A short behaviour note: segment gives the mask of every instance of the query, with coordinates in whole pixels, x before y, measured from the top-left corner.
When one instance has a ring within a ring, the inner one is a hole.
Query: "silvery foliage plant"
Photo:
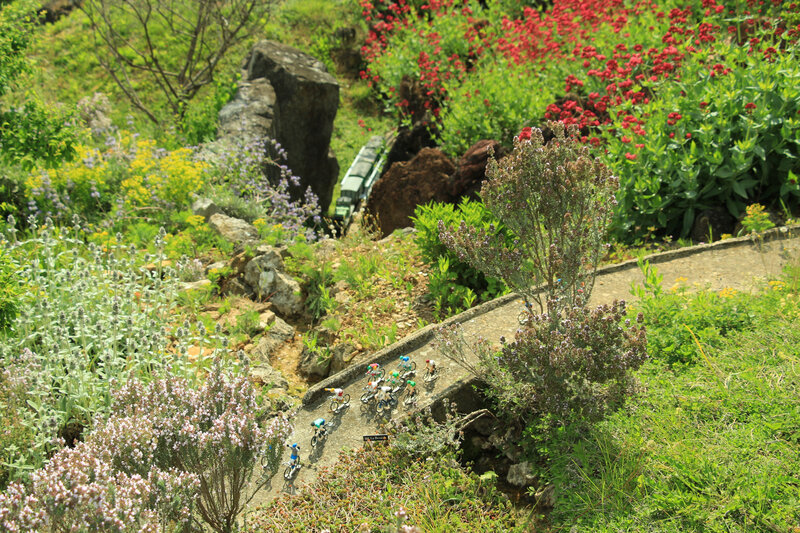
[[[14,461],[18,476],[33,467],[39,466],[52,451],[91,427],[96,416],[103,418],[110,412],[112,386],[134,378],[148,380],[165,374],[170,367],[172,374],[190,376],[194,371],[184,353],[189,346],[213,343],[212,335],[186,324],[174,329],[170,322],[174,314],[178,286],[176,278],[170,270],[163,268],[163,231],[156,239],[156,256],[144,257],[150,268],[138,267],[135,249],[115,245],[105,248],[85,243],[49,222],[38,228],[32,219],[32,237],[8,244],[18,261],[19,281],[26,290],[18,315],[0,349],[3,368],[25,381],[29,409],[23,416],[36,437],[30,448],[18,451]]]

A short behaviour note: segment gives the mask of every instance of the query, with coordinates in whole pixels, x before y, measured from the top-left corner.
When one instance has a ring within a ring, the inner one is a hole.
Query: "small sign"
[[[363,438],[364,442],[387,441],[388,441],[389,437],[388,434],[379,434],[375,435],[364,435]]]

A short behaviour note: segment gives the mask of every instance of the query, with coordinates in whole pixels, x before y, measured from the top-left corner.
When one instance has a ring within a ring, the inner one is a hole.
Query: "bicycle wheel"
[[[379,379],[383,380],[385,377],[386,373],[385,368],[381,368],[379,374]]]
[[[294,470],[292,466],[289,466],[285,469],[284,474],[284,478],[287,480],[291,479]]]
[[[369,402],[372,398],[372,394],[368,392],[366,392],[361,395],[361,402],[365,404],[369,403]]]
[[[345,394],[343,398],[344,402],[343,400],[342,406],[349,406],[350,401],[350,397],[351,398],[349,394]]]
[[[523,311],[518,315],[517,319],[519,324],[523,325],[527,323],[529,319],[529,315],[527,311]]]
[[[318,437],[316,435],[311,437],[311,444],[312,448],[316,447],[316,445],[318,441]]]
[[[411,365],[410,369],[411,371],[415,371],[417,367],[417,365],[415,361],[411,361]]]
[[[340,405],[338,401],[338,400],[333,399],[335,400],[331,400],[330,406],[330,410],[331,412],[335,412],[339,409]]]

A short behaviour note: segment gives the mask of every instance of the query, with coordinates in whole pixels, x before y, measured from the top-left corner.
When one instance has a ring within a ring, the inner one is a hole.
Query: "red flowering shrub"
[[[604,160],[621,176],[621,197],[615,228],[620,237],[631,237],[637,228],[655,227],[667,233],[687,234],[696,211],[723,203],[734,216],[739,214],[744,201],[776,202],[779,198],[791,206],[797,191],[785,185],[798,173],[796,139],[800,126],[796,119],[800,95],[793,80],[800,74],[797,57],[800,15],[797,3],[748,0],[728,6],[713,0],[689,0],[666,4],[645,0],[557,0],[542,12],[519,2],[488,3],[488,8],[473,0],[446,0],[424,3],[415,8],[403,0],[362,2],[366,15],[381,7],[397,5],[390,21],[384,17],[365,48],[366,69],[364,73],[388,99],[402,108],[394,89],[403,74],[416,73],[426,87],[432,116],[438,119],[442,148],[456,156],[480,137],[508,142],[525,126],[553,119],[580,127],[582,141],[604,148]],[[710,130],[723,138],[744,140],[744,148],[732,143],[706,146],[714,162],[687,171],[687,166],[698,161],[700,142]],[[735,102],[735,112],[724,117],[736,126],[724,133],[711,106],[730,108],[725,102]],[[770,90],[749,90],[770,79],[781,87]],[[737,148],[754,152],[755,158],[739,155]],[[654,182],[643,186],[638,177]],[[774,66],[783,65],[778,76]]]

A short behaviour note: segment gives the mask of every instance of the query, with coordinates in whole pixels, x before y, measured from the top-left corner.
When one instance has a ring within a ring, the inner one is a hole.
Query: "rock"
[[[190,291],[197,290],[209,287],[213,284],[209,279],[202,279],[197,281],[189,282],[182,282],[180,291]]]
[[[234,254],[230,261],[230,266],[234,275],[239,276],[243,276],[246,265],[252,257],[251,255],[243,251]]]
[[[444,153],[437,149],[423,148],[411,161],[396,163],[374,184],[367,206],[367,211],[375,216],[384,238],[395,230],[413,225],[410,218],[413,214],[416,206],[433,201],[448,201],[447,185],[449,178],[455,170],[454,165]]]
[[[453,202],[458,202],[464,195],[477,200],[482,183],[485,179],[485,173],[490,151],[494,151],[495,158],[499,159],[506,153],[499,142],[491,140],[480,140],[469,148],[459,160],[455,172],[451,177],[448,184],[448,192]]]
[[[507,480],[509,484],[519,487],[525,487],[533,485],[536,481],[536,477],[532,473],[530,462],[525,461],[525,462],[514,464],[510,466],[507,476]]]
[[[226,279],[221,288],[224,294],[239,296],[245,296],[247,297],[254,296],[254,293],[250,287],[243,282],[243,280],[237,277]]]
[[[342,343],[334,346],[332,350],[331,363],[329,373],[332,375],[339,372],[347,367],[355,354],[355,347],[349,343]]]
[[[692,240],[696,242],[710,242],[719,240],[723,234],[733,234],[735,228],[736,222],[735,218],[728,213],[727,209],[721,207],[717,207],[703,210],[696,216],[692,226],[691,235]]]
[[[400,128],[390,150],[388,152],[383,174],[385,174],[396,162],[405,162],[414,158],[425,147],[433,148],[436,144],[432,136],[428,125],[420,121],[414,124],[409,128],[406,126]]]
[[[257,250],[258,255],[247,263],[244,274],[246,283],[253,289],[260,298],[268,298],[279,312],[286,316],[296,315],[303,312],[304,304],[299,283],[283,271],[283,260],[278,249],[267,246],[260,246]]]
[[[259,327],[262,331],[268,329],[277,319],[276,314],[269,310],[267,310],[259,314]]]
[[[287,166],[300,178],[301,185],[292,190],[293,199],[300,198],[308,186],[317,195],[321,212],[327,212],[338,177],[338,163],[330,150],[330,140],[339,100],[339,86],[335,78],[329,74],[322,62],[293,48],[276,42],[263,40],[255,44],[243,61],[242,79],[235,98],[221,110],[219,116],[222,141],[217,143],[223,150],[226,143],[236,143],[246,139],[261,139],[269,137],[277,141],[288,154]],[[272,167],[268,170],[270,177],[276,177],[278,170]]]
[[[218,213],[211,216],[208,221],[210,226],[225,239],[233,243],[236,247],[241,247],[248,244],[255,244],[259,238],[257,229],[252,225],[243,220],[234,218],[220,213]]]
[[[269,277],[264,275],[271,272],[284,271],[284,265],[283,260],[277,248],[262,246],[256,250],[257,255],[247,262],[244,271],[244,278],[246,283],[258,293],[264,292],[272,288],[272,283],[274,283],[274,277]]]
[[[254,359],[261,361],[268,361],[273,352],[284,343],[292,339],[295,332],[294,328],[278,317],[274,317],[272,324],[265,332],[251,353]]]
[[[237,92],[231,101],[220,110],[219,117],[219,138],[223,141],[215,143],[209,148],[214,151],[225,149],[226,145],[251,139],[275,138],[276,132],[276,103],[277,97],[274,89],[268,79],[242,79],[238,84]]]
[[[289,383],[280,371],[276,370],[272,366],[265,362],[260,362],[250,367],[250,374],[254,379],[256,381],[266,385],[273,385],[275,388],[288,389]]]
[[[314,350],[306,346],[301,355],[300,366],[300,370],[304,373],[310,376],[315,376],[324,378],[328,376],[332,358],[331,352],[326,350]]]
[[[207,198],[198,198],[192,205],[192,212],[194,215],[203,216],[207,223],[211,216],[219,213],[224,214],[221,208],[220,208],[211,200]]]
[[[282,273],[278,273],[275,282],[275,290],[273,295],[270,300],[278,311],[285,316],[290,316],[302,314],[304,310],[304,301],[299,283],[292,277],[287,274]]]
[[[49,23],[53,23],[67,15],[82,4],[82,0],[50,0],[45,2],[39,10],[42,15],[44,22]]]
[[[536,502],[538,507],[547,507],[551,508],[555,506],[556,500],[555,484],[549,484],[545,486],[538,489],[535,493]]]
[[[377,244],[387,244],[397,239],[401,239],[410,234],[416,233],[416,228],[412,227],[407,227],[396,230],[389,235],[379,240]]]

